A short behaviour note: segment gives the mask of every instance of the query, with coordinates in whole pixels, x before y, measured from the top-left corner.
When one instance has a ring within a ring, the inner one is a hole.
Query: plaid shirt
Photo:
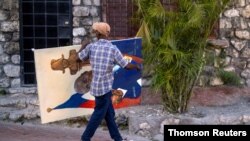
[[[115,64],[117,64],[124,68],[128,63],[123,57],[121,53],[116,46],[111,43],[110,41],[103,39],[99,39],[99,40],[86,46],[87,47],[78,54],[80,59],[83,60],[87,58],[91,59],[90,60],[90,63],[92,68],[93,76],[90,89],[90,93],[94,96],[101,96],[112,90],[113,80],[114,80],[113,71],[112,71]]]

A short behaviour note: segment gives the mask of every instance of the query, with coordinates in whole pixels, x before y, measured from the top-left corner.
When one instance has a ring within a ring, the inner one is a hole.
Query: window
[[[23,74],[22,79],[24,85],[36,84],[35,70],[34,57],[32,49],[37,49],[55,47],[64,46],[72,44],[72,0],[20,0],[20,31],[21,60],[22,70]]]

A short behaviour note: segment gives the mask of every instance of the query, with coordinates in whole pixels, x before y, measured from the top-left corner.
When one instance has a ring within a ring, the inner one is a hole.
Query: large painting
[[[80,48],[80,45],[76,45],[72,46],[60,47],[54,48],[38,49],[34,50],[37,84],[40,105],[41,119],[41,123],[46,123],[64,119],[74,117],[91,114],[95,105],[95,99],[89,92],[92,75],[91,67],[88,60],[81,62],[76,61],[77,52]],[[124,69],[117,65],[113,67],[114,81],[112,93],[112,101],[115,108],[121,108],[140,104],[141,98],[141,71]],[[122,53],[125,59],[135,64],[142,64],[142,56],[141,51],[142,43],[141,38],[129,38],[131,39],[117,40],[112,41]]]

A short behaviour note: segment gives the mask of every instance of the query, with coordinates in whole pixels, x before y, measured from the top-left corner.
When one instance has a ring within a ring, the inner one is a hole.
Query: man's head
[[[96,33],[97,37],[98,38],[102,37],[103,38],[107,38],[108,37],[110,32],[110,28],[109,24],[108,24],[104,22],[97,22],[93,24],[92,27],[93,32]]]

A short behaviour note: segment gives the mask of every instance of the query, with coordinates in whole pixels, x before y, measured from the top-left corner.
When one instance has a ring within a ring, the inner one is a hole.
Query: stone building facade
[[[1,0],[0,5],[0,85],[1,95],[5,95],[0,98],[0,119],[8,119],[14,121],[22,119],[33,119],[41,116],[38,107],[39,104],[37,94],[37,89],[36,85],[25,85],[22,80],[23,78],[22,73],[24,69],[21,62],[22,58],[21,49],[21,30],[20,11],[21,3],[20,5],[21,0]],[[72,2],[72,21],[70,22],[72,27],[71,44],[75,45],[80,44],[82,39],[90,36],[90,28],[93,23],[101,20],[101,12],[100,8],[101,4],[101,0],[68,0]],[[22,0],[22,2],[30,3],[30,1]],[[36,2],[44,2],[44,0],[36,0]],[[62,3],[67,0],[63,0]]]
[[[20,57],[19,50],[20,52],[19,43],[19,9],[18,11],[19,6],[18,1],[13,1],[12,5],[9,1],[5,0],[0,2],[0,59],[0,65],[1,63],[0,70],[0,87],[7,90],[12,92],[12,88],[17,88],[21,86],[20,83]],[[30,88],[28,90],[24,88],[23,91],[35,93],[34,89]]]
[[[5,91],[9,96],[0,98],[0,119],[6,119],[17,120],[22,117],[27,118],[32,118],[39,117],[37,91],[36,85],[24,85],[22,75],[23,67],[21,64],[22,56],[20,53],[21,49],[20,42],[20,6],[19,0],[1,0],[0,5],[0,89]],[[228,7],[224,13],[222,13],[219,22],[219,40],[211,40],[211,45],[220,47],[214,50],[217,55],[223,52],[227,53],[225,57],[222,61],[222,68],[227,71],[232,71],[241,77],[242,84],[250,88],[250,0],[233,0],[232,4]],[[80,44],[82,39],[87,37],[91,38],[90,31],[91,25],[95,22],[103,20],[102,2],[101,0],[72,0],[72,26],[72,40],[71,44]],[[215,77],[210,79],[209,85],[222,85],[223,83],[219,78]],[[150,84],[150,80],[145,78],[142,83],[145,87]],[[217,67],[216,63],[211,67]],[[210,69],[205,67],[205,71]]]
[[[19,39],[20,31],[20,26],[19,17],[20,13],[19,9],[20,5],[19,0],[1,0],[0,5],[0,88],[9,94],[36,94],[37,90],[36,85],[23,85],[22,78],[22,72],[23,68],[21,65],[20,60],[21,60]],[[72,44],[80,44],[82,39],[86,37],[90,36],[90,28],[93,22],[101,21],[100,12],[100,0],[72,0],[72,32]]]

